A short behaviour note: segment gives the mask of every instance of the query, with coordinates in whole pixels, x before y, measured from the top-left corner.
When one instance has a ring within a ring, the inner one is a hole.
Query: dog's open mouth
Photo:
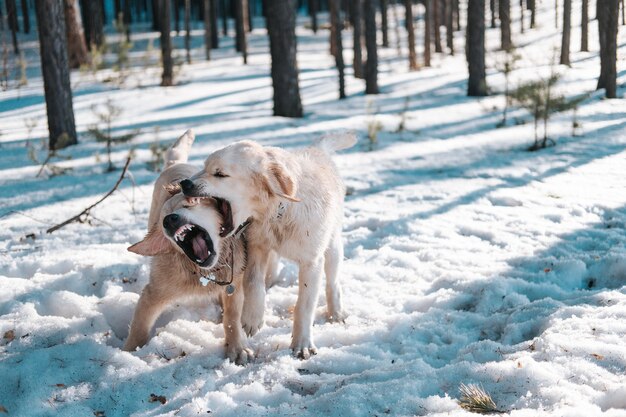
[[[187,223],[178,228],[172,237],[176,243],[184,252],[190,260],[203,267],[207,265],[213,257],[214,252],[213,243],[208,233],[201,227],[195,224]]]
[[[232,210],[229,201],[221,198],[213,197],[216,202],[216,207],[222,218],[223,222],[222,227],[220,231],[220,237],[225,237],[229,235],[234,229],[233,220]]]

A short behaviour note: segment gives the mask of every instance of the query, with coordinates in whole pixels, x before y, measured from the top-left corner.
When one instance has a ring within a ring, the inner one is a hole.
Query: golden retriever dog
[[[244,292],[242,287],[243,273],[245,266],[245,239],[234,236],[220,237],[220,231],[224,222],[214,199],[189,199],[183,195],[178,187],[180,181],[196,172],[198,168],[185,163],[194,137],[192,132],[188,130],[166,153],[166,168],[160,175],[155,184],[149,218],[149,232],[142,241],[129,247],[129,251],[146,256],[152,256],[149,282],[143,290],[136,308],[124,349],[131,352],[148,341],[150,331],[160,314],[175,301],[189,297],[205,297],[209,299],[219,299],[223,308],[223,321],[227,357],[238,364],[244,364],[254,356],[247,344],[246,337],[241,325],[241,314],[244,302]]]
[[[221,233],[222,237],[230,236],[240,227],[249,223],[246,233],[248,245],[248,262],[244,279],[245,304],[242,316],[242,325],[249,335],[255,334],[263,324],[265,289],[263,277],[267,274],[272,258],[272,251],[299,264],[299,286],[297,303],[295,308],[291,347],[297,357],[305,359],[317,353],[311,334],[322,274],[326,275],[327,316],[330,321],[344,321],[345,315],[342,306],[338,272],[343,256],[343,247],[341,236],[345,189],[331,156],[332,152],[353,146],[357,140],[353,134],[341,134],[322,138],[313,146],[292,152],[276,147],[265,147],[253,141],[240,141],[216,151],[207,158],[203,170],[180,183],[183,193],[190,197],[212,197],[226,216]]]

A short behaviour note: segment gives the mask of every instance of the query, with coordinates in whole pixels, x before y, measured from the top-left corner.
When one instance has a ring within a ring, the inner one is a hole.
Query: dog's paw
[[[237,345],[239,346],[227,347],[226,352],[228,359],[236,364],[241,366],[245,365],[254,358],[254,353],[248,346],[244,345]]]
[[[252,336],[256,334],[263,326],[264,322],[264,313],[262,304],[260,309],[256,309],[249,305],[244,304],[241,319],[241,324],[244,331],[248,336]]]
[[[295,357],[299,359],[306,360],[313,356],[317,354],[317,349],[315,345],[309,340],[298,343],[292,343],[291,349]]]
[[[327,318],[328,322],[333,323],[344,323],[348,315],[346,311],[341,309],[341,310],[336,311],[332,312],[327,312]]]

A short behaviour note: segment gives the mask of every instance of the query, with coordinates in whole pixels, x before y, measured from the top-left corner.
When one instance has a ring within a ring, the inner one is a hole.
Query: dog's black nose
[[[164,228],[172,230],[175,229],[180,217],[180,216],[174,213],[173,213],[164,217],[163,224]]]
[[[182,190],[184,194],[186,194],[191,191],[194,187],[194,186],[193,182],[189,179],[186,179],[182,181],[181,180],[180,185]]]

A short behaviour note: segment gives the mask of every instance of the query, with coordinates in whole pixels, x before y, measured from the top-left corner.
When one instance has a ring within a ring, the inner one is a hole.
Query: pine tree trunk
[[[211,45],[212,49],[217,49],[219,46],[218,22],[218,3],[217,5],[218,0],[210,0],[210,6],[211,34]]]
[[[527,0],[528,2],[528,8],[529,8],[531,12],[531,16],[530,27],[531,29],[536,27],[536,0]]]
[[[28,4],[27,0],[21,0],[21,4],[23,21],[24,27],[23,26],[24,32],[26,34],[30,33],[30,17]]]
[[[103,24],[104,20],[102,7],[102,3],[97,0],[84,0],[81,4],[82,13],[85,32],[85,36],[88,49],[97,48],[101,47],[105,42]]]
[[[557,0],[555,0],[555,28],[558,29],[559,15],[559,1]]]
[[[41,62],[48,119],[49,139],[49,149],[54,150],[78,143],[75,126],[70,79],[70,75],[67,58],[67,47],[64,10],[64,0],[36,0],[35,5],[37,17],[38,33],[40,45]]]
[[[388,0],[380,0],[381,16],[382,43],[382,47],[389,47],[388,28]]]
[[[212,25],[211,0],[203,0],[204,7],[203,12],[204,27],[205,31],[204,35],[205,51],[205,56],[207,61],[211,60],[210,59],[212,43]]]
[[[571,26],[571,0],[564,0],[563,7],[563,23],[562,40],[561,47],[560,64],[570,66],[570,48]]]
[[[159,5],[161,0],[152,0],[152,26],[153,30],[158,31],[162,30],[161,29],[160,23],[161,21],[161,14],[159,9]],[[86,26],[86,33],[90,32],[89,31]],[[85,18],[85,23],[87,27],[87,24],[86,20]],[[88,43],[89,45],[89,40]]]
[[[228,34],[228,4],[227,0],[221,0],[221,8],[222,26],[223,36],[227,36]]]
[[[17,15],[17,10],[15,0],[6,0],[6,5],[8,24],[12,34],[12,40],[13,44],[14,52],[17,56],[19,53],[19,46],[17,38],[17,33],[19,30],[19,25]]]
[[[379,94],[378,81],[378,67],[377,44],[376,10],[375,0],[364,0],[365,39],[367,52],[367,59],[365,67],[366,94]]]
[[[411,0],[404,0],[405,8],[405,17],[406,25],[408,33],[408,46],[409,70],[413,71],[418,69],[417,56],[416,57],[415,40],[414,20],[413,13],[413,5]]]
[[[524,23],[524,10],[525,12],[524,0],[520,0],[520,30],[522,34],[523,34],[525,30]]]
[[[242,52],[243,60],[244,64],[247,64],[247,44],[248,20],[248,0],[234,0],[235,4],[236,20],[236,43],[237,51]]]
[[[170,33],[171,27],[171,5],[170,0],[159,0],[159,9],[161,12],[161,19],[160,23],[161,31],[161,45],[163,69],[161,86],[173,86],[173,71],[172,48]]]
[[[484,0],[468,0],[467,21],[467,42],[466,53],[467,57],[469,74],[468,87],[468,96],[487,96],[487,91],[485,65],[485,8]]]
[[[453,0],[446,0],[446,43],[451,55],[454,55],[455,51],[454,50],[454,30],[453,26],[454,22],[454,13]]]
[[[496,28],[496,0],[490,0],[490,4],[489,2],[490,8],[490,17],[491,15],[490,26],[492,28]]]
[[[131,5],[131,0],[124,0],[124,4],[123,7],[124,11],[123,16],[123,21],[125,26],[127,42],[130,42],[130,38],[132,18]]]
[[[605,97],[610,98],[616,98],[616,84],[617,36],[619,8],[619,0],[603,0],[597,2],[597,16],[599,29],[600,47],[600,57],[601,65],[600,76],[598,82],[597,89],[605,88]]]
[[[343,58],[342,32],[343,26],[343,21],[341,17],[340,6],[340,0],[329,0],[331,26],[332,30],[331,31],[334,41],[336,51],[334,55],[336,66],[338,71],[339,85],[339,99],[343,99],[346,98],[345,87],[345,78],[344,74],[345,66]]]
[[[361,42],[363,29],[362,24],[362,8],[363,0],[350,0],[351,10],[351,15],[353,30],[353,66],[354,76],[357,78],[364,78],[363,60],[362,53],[362,46]]]
[[[313,33],[317,33],[318,27],[317,13],[318,11],[318,0],[309,0],[309,12],[311,19],[311,24]]]
[[[191,0],[184,0],[184,15],[185,37],[186,60],[189,65],[191,62],[191,52],[190,54],[191,42]]]
[[[499,0],[499,9],[498,9],[501,27],[501,50],[508,51],[512,48],[511,35],[510,5],[510,0]]]
[[[621,9],[622,25],[626,25],[626,7],[625,0],[622,0],[620,1],[621,5]]]
[[[83,30],[79,4],[78,0],[64,0],[65,5],[64,10],[66,26],[68,57],[69,67],[75,69],[79,68],[83,65],[89,65],[90,59],[86,44]]]
[[[273,97],[274,107],[274,115],[288,117],[302,117],[303,113],[299,91],[297,59],[296,55],[297,47],[295,31],[296,17],[295,3],[291,0],[272,0],[267,2],[267,26],[270,42],[270,51],[272,60],[271,71],[274,93]]]
[[[461,28],[460,9],[459,0],[453,0],[453,4],[456,24],[455,28],[457,31],[462,29]]]
[[[247,9],[247,13],[246,15],[248,24],[246,28],[247,32],[252,32],[253,28],[253,17],[252,2],[248,0],[247,1],[248,6]]]
[[[588,6],[589,0],[582,0],[581,26],[581,51],[589,52],[588,43],[588,21],[589,23]]]
[[[440,29],[441,25],[441,19],[440,0],[432,0],[434,30],[435,52],[439,53],[443,52],[442,48],[441,39],[441,33]]]
[[[180,31],[180,0],[173,0],[174,18],[174,29],[176,33],[177,37],[179,35]]]
[[[424,25],[424,67],[431,67],[431,36],[432,28],[431,30],[432,22],[432,12],[433,0],[424,0],[425,11],[424,20],[425,24]]]

